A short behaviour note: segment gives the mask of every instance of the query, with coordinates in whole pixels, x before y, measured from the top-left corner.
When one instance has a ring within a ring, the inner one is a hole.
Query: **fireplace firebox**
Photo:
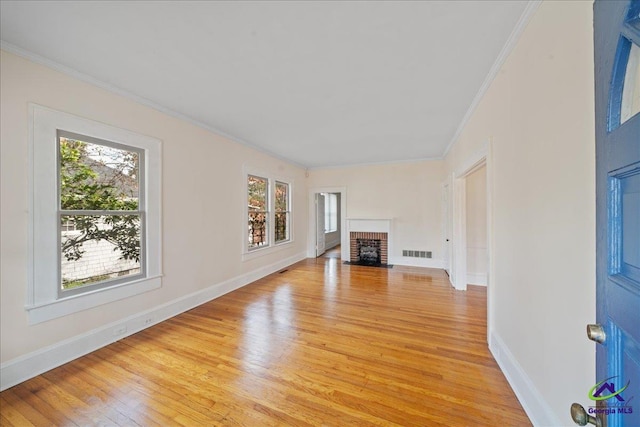
[[[377,265],[381,264],[381,254],[380,250],[381,242],[379,239],[356,239],[357,254],[356,252],[357,261],[363,264],[370,265]]]

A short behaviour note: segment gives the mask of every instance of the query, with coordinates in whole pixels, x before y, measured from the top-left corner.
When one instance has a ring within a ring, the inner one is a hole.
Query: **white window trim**
[[[291,225],[292,217],[293,215],[291,207],[291,199],[292,201],[291,193],[292,185],[289,181],[276,178],[273,181],[274,188],[273,195],[274,200],[273,203],[273,241],[275,246],[280,245],[288,243],[292,240]],[[276,188],[278,183],[282,184],[287,185],[287,209],[286,213],[288,213],[287,235],[287,239],[279,241],[276,240],[275,231],[276,225],[275,220],[276,212],[276,199],[275,201],[276,193]]]
[[[261,246],[254,247],[250,247],[248,241],[246,241],[247,236],[245,236],[245,243],[247,252],[252,252],[267,248],[272,246],[273,238],[272,234],[270,231],[272,227],[272,218],[273,214],[271,209],[272,205],[271,195],[272,191],[272,184],[270,178],[266,176],[253,174],[246,174],[245,181],[245,200],[248,201],[247,198],[249,189],[248,180],[249,176],[260,179],[266,180],[266,208],[265,212],[267,220],[266,219],[267,237],[266,244]],[[245,219],[245,224],[248,219],[249,212],[248,203],[247,203]]]
[[[143,293],[160,287],[162,274],[161,201],[161,140],[142,135],[94,121],[34,104],[29,104],[30,194],[29,248],[28,279],[26,305],[30,324],[35,324]],[[145,151],[146,164],[145,171],[146,195],[145,201],[146,223],[145,243],[146,247],[146,277],[67,297],[58,297],[59,246],[58,241],[57,136],[58,129],[140,148]]]
[[[242,169],[243,189],[244,187],[243,200],[242,241],[242,261],[246,261],[277,252],[284,249],[294,242],[294,205],[293,201],[294,181],[292,178],[285,177],[271,173],[262,169],[245,165]],[[248,186],[248,176],[251,175],[268,179],[269,195],[268,193],[269,213],[268,228],[269,244],[261,247],[249,249],[247,231],[248,206],[247,202]],[[289,227],[289,239],[275,243],[275,185],[276,181],[288,184],[289,188],[289,210],[290,214]]]

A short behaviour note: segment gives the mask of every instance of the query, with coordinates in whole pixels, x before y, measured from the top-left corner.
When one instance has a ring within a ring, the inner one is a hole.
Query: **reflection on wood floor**
[[[486,342],[486,288],[470,286],[468,292],[453,291],[443,270],[401,267],[386,269],[343,265],[339,258],[327,256],[303,261],[245,287],[101,349],[0,393],[0,425],[77,425],[294,426],[530,426],[529,421],[489,351]]]

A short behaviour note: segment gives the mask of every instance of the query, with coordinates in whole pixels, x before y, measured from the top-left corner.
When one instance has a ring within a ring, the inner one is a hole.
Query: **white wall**
[[[141,328],[138,324],[140,313],[149,313],[156,321],[244,284],[306,256],[307,228],[307,188],[304,170],[236,143],[203,129],[46,67],[3,51],[1,58],[0,86],[1,196],[1,214],[0,355],[3,387],[18,378],[27,364],[33,376],[50,361],[63,361],[113,339],[113,329],[124,321],[129,333]],[[27,274],[27,230],[29,214],[28,193],[28,102],[38,104],[163,140],[163,255],[164,275],[162,288],[141,295],[31,326],[25,310]],[[242,243],[246,227],[242,206],[246,202],[243,165],[256,167],[293,180],[293,205],[294,243],[242,262]]]
[[[445,160],[448,174],[467,164],[485,143],[489,141],[488,186],[492,199],[492,231],[489,242],[491,257],[489,272],[490,311],[493,327],[490,338],[490,346],[535,425],[573,425],[569,415],[570,404],[575,401],[587,406],[591,403],[585,394],[595,382],[595,348],[585,335],[585,325],[595,320],[595,183],[593,20],[591,2],[560,2],[548,1],[541,4],[491,85],[473,113]]]
[[[487,250],[487,214],[486,167],[483,166],[466,177],[466,234],[467,256],[467,283],[475,285],[487,285],[487,269],[488,265]]]
[[[411,265],[442,268],[442,230],[441,189],[443,161],[422,161],[384,165],[373,165],[313,170],[309,172],[309,188],[334,187],[346,187],[348,196],[341,202],[346,204],[347,218],[356,219],[393,219],[391,228],[389,262],[393,264]],[[429,259],[402,257],[402,249],[429,251],[433,251],[433,259]]]

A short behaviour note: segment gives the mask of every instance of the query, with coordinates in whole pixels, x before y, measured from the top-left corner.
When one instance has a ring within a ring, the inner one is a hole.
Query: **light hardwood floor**
[[[470,286],[466,293],[453,290],[441,270],[400,267],[389,269],[341,265],[339,258],[324,257],[302,261],[286,269],[0,393],[0,426],[52,425],[185,426],[278,426],[526,426],[531,424],[486,346],[486,293],[483,287]]]

